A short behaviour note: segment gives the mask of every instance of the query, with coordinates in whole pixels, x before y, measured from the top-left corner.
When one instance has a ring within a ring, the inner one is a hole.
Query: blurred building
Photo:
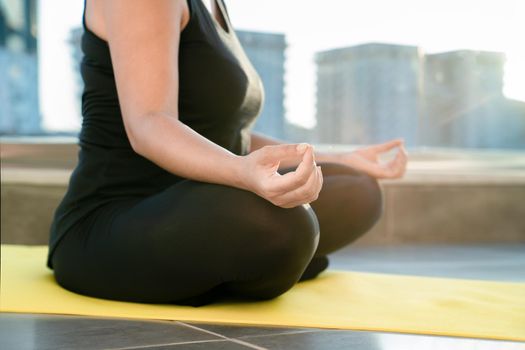
[[[443,145],[454,147],[479,148],[525,148],[525,104],[506,99],[503,93],[503,71],[506,57],[502,53],[464,50],[425,55],[425,64],[424,99],[426,105],[424,119],[425,144],[438,146]]]
[[[315,142],[316,128],[307,128],[297,124],[285,121],[285,137],[282,139],[291,143],[309,142],[311,143]]]
[[[41,132],[41,119],[38,100],[38,69],[36,31],[36,5],[35,0],[6,0],[0,3],[0,134],[37,134]]]
[[[81,109],[81,98],[83,90],[83,81],[80,72],[80,65],[83,55],[81,47],[81,40],[83,32],[83,27],[77,27],[70,30],[67,42],[69,45],[70,51],[72,58],[73,65],[72,69],[74,73],[75,85],[75,91],[77,107],[80,112]]]
[[[405,138],[407,145],[412,145],[416,143],[420,111],[421,82],[421,65],[420,52],[417,47],[372,43],[316,53],[317,73],[316,109],[317,127],[317,138],[320,143],[374,143],[401,136]]]
[[[258,32],[236,30],[236,33],[246,53],[254,67],[263,81],[265,98],[264,105],[260,115],[257,119],[253,130],[278,138],[283,139],[287,137],[286,132],[284,97],[285,81],[284,83],[285,70],[284,66],[286,45],[285,36],[282,34]]]
[[[424,55],[417,47],[385,44],[365,44],[351,47],[321,52],[316,55],[317,71],[317,141],[324,143],[371,143],[382,142],[392,138],[404,137],[408,146],[415,145],[477,148],[525,148],[525,103],[506,99],[502,93],[504,56],[500,53],[464,50]]]

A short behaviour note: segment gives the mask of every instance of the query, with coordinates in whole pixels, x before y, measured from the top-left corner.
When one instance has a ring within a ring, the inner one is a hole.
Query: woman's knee
[[[348,191],[349,200],[347,201],[355,203],[358,207],[360,225],[363,231],[366,232],[378,222],[382,215],[384,210],[384,202],[382,189],[377,179],[365,173],[361,173],[357,175],[357,184],[349,184],[353,189]]]
[[[319,242],[319,223],[313,210],[308,204],[286,209],[278,207],[261,198],[259,211],[250,217],[245,217],[242,221],[246,220],[245,231],[241,233],[246,236],[240,239],[240,245],[236,250],[238,255],[235,260],[239,262],[239,269],[245,273],[237,279],[272,279],[293,284],[300,276],[312,257]]]
[[[361,202],[366,207],[366,211],[368,214],[368,221],[375,222],[379,219],[383,211],[383,196],[380,184],[377,179],[361,170],[346,165],[340,164],[329,163],[322,166],[327,169],[323,169],[324,174],[328,176],[335,175],[347,175],[348,179],[347,183],[352,189],[345,192],[354,198],[353,194],[357,191]],[[358,189],[356,188],[356,181]]]
[[[282,251],[288,255],[297,252],[308,252],[316,247],[319,236],[319,224],[316,216],[312,208],[308,204],[302,205],[292,208],[281,208],[261,198],[261,205],[258,212],[254,213],[251,217],[247,217],[248,222],[246,227],[253,239],[253,243],[258,244],[253,248],[263,251]]]
[[[380,185],[377,179],[369,175],[363,171],[353,167],[339,163],[327,162],[319,163],[322,167],[325,178],[329,178],[333,177],[338,179],[345,178],[346,185],[349,187],[347,191],[337,191],[344,195],[346,194],[352,198],[356,198],[356,193],[362,199],[366,199],[367,210],[370,214],[372,221],[376,221],[382,213],[383,197]],[[332,192],[330,195],[334,195]],[[334,187],[339,188],[339,186]]]
[[[262,299],[272,299],[286,292],[296,284],[313,256],[319,243],[319,225],[315,214],[309,205],[302,205],[297,207],[288,209],[276,209],[272,216],[267,217],[268,222],[255,224],[250,232],[246,232],[251,239],[251,244],[246,245],[245,249],[237,251],[243,256],[237,260],[238,273],[230,282],[226,283],[228,289],[238,295],[251,298]]]
[[[330,163],[325,174],[325,181],[318,200],[312,203],[313,207],[319,215],[323,225],[322,229],[330,229],[330,227],[347,227],[355,232],[366,232],[379,220],[383,212],[383,196],[381,187],[377,179],[357,169],[339,164],[334,164]]]
[[[319,241],[320,229],[318,220],[315,213],[309,204],[304,204],[296,207],[287,209],[279,208],[278,210],[284,214],[282,218],[276,217],[278,224],[274,230],[272,235],[278,244],[272,247],[278,252],[284,261],[289,260],[297,260],[306,266],[316,250]]]
[[[368,192],[369,203],[370,223],[372,225],[378,221],[383,213],[384,207],[383,193],[380,185],[377,179],[367,174],[361,175],[364,177],[363,181],[366,185],[366,188]]]

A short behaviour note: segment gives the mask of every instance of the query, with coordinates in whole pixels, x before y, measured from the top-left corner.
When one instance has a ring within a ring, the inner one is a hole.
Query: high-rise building
[[[80,112],[81,109],[81,100],[83,89],[83,81],[80,72],[80,67],[83,54],[81,47],[81,42],[82,36],[84,29],[81,27],[76,27],[70,30],[67,40],[72,58],[73,65],[72,70],[74,73],[75,88],[75,92],[77,107]]]
[[[263,81],[265,98],[262,110],[256,121],[253,130],[268,135],[283,139],[286,138],[284,96],[285,83],[284,78],[285,70],[284,66],[285,62],[285,51],[286,47],[285,36],[281,34],[236,30],[236,33],[247,55]]]
[[[479,148],[525,148],[525,103],[506,99],[502,93],[504,56],[500,53],[464,50],[424,55],[417,47],[385,44],[366,44],[322,52],[316,54],[317,68],[317,129],[318,141],[324,143],[376,143],[403,136],[407,145]]]
[[[420,53],[418,47],[373,43],[316,53],[317,72],[316,111],[318,141],[324,143],[375,143],[398,137],[404,137],[408,146],[416,143],[420,111],[421,80]]]
[[[41,119],[38,100],[38,69],[36,47],[36,11],[35,0],[10,0],[0,3],[0,134],[37,134],[41,132]]]
[[[503,53],[494,52],[463,50],[434,54],[425,55],[424,101],[426,105],[424,119],[425,140],[428,145],[446,145],[456,147],[479,148],[485,147],[498,148],[525,146],[525,104],[520,108],[518,101],[512,102],[506,99],[503,94],[503,74],[505,57]]]

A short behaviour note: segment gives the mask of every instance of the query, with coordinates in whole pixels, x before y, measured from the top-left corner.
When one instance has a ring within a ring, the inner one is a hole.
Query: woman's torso
[[[86,27],[84,11],[81,48],[84,55],[80,64],[80,71],[84,84],[82,95],[82,124],[79,137],[78,163],[71,176],[66,194],[57,208],[50,231],[50,255],[60,239],[74,225],[96,209],[108,203],[144,198],[184,179],[167,171],[133,151],[125,131],[120,109],[108,43]],[[224,2],[217,0],[226,28],[208,12],[201,0],[187,0],[190,17],[180,36],[179,55],[179,120],[210,140],[238,155],[249,153],[251,129],[264,101],[264,92],[261,80],[243,50],[233,29]]]

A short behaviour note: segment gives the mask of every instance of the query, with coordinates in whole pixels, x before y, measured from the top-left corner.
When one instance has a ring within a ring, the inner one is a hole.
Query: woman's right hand
[[[290,144],[268,145],[260,148],[243,157],[244,164],[243,181],[247,189],[266,199],[275,205],[285,208],[292,208],[302,204],[310,203],[317,199],[323,183],[323,176],[321,171],[321,167],[316,165],[314,157],[314,151],[311,145],[303,143],[304,144]],[[299,159],[302,157],[301,163],[297,167],[295,171],[288,172],[282,175],[277,172],[281,160],[288,159]]]

